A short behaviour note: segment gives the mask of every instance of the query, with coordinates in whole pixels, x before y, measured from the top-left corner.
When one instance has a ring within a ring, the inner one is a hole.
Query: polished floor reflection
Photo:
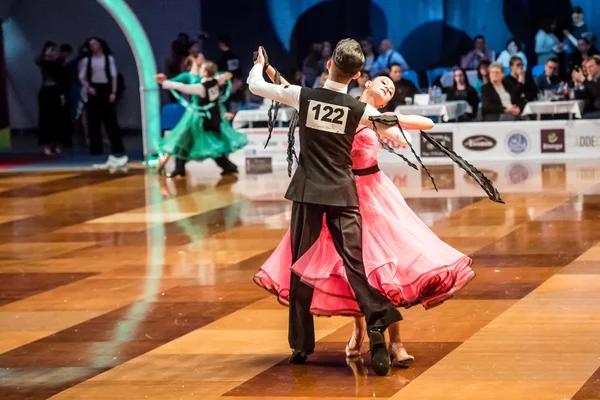
[[[187,181],[167,182],[139,168],[111,174],[105,171],[0,173],[0,399],[245,399],[330,399],[369,398],[435,400],[462,399],[555,399],[592,400],[600,397],[600,161],[516,162],[478,165],[499,189],[507,205],[491,203],[463,171],[451,165],[430,166],[441,191],[435,193],[427,176],[397,165],[383,166],[413,208],[442,239],[473,257],[477,278],[452,300],[428,312],[418,307],[403,312],[402,333],[406,348],[417,358],[411,368],[394,370],[388,377],[373,376],[367,351],[361,360],[346,360],[343,350],[351,332],[351,321],[343,317],[316,319],[317,351],[307,366],[287,365],[287,311],[250,279],[286,231],[291,207],[282,197],[288,182],[286,171],[221,179],[213,168],[191,164]]]

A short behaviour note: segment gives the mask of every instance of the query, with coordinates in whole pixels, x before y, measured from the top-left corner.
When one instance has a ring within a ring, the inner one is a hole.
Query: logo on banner
[[[565,153],[565,133],[564,129],[542,129],[541,132],[541,153]]]
[[[506,144],[506,149],[511,153],[516,155],[520,155],[526,153],[529,147],[530,140],[524,132],[514,132],[507,137]]]
[[[420,153],[421,157],[442,157],[446,155],[440,151],[431,144],[421,135],[421,149]],[[453,132],[437,132],[433,133],[428,133],[431,137],[449,149],[453,151]]]
[[[600,137],[598,136],[581,136],[577,138],[577,142],[576,143],[578,147],[600,147]]]
[[[465,148],[469,150],[476,151],[485,151],[491,149],[495,147],[497,143],[496,139],[489,136],[483,135],[475,135],[466,138],[462,143]]]
[[[455,189],[454,164],[447,165],[433,165],[427,166],[430,172],[436,181],[436,185],[439,190],[451,190]],[[423,190],[435,190],[432,182],[425,170],[421,169],[421,182]]]

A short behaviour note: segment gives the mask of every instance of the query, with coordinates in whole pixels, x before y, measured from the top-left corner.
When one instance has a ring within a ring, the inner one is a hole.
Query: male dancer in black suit
[[[370,342],[373,368],[378,375],[386,375],[389,370],[389,359],[383,333],[390,324],[403,319],[386,297],[368,283],[362,258],[362,224],[355,181],[352,171],[351,150],[358,124],[370,125],[369,116],[381,115],[376,109],[358,101],[347,94],[347,86],[350,81],[357,78],[364,63],[364,55],[358,42],[346,38],[338,43],[327,65],[330,77],[322,88],[314,89],[291,85],[280,86],[265,82],[262,75],[267,66],[261,46],[258,51],[258,56],[248,78],[249,89],[253,94],[286,104],[299,111],[300,156],[298,166],[285,196],[289,200],[293,201],[291,223],[292,262],[296,261],[313,245],[320,235],[324,213],[335,246],[343,261],[349,282],[356,295],[358,304],[366,319]],[[290,285],[289,342],[292,349],[291,363],[302,364],[314,351],[315,342],[313,317],[310,312],[313,288],[303,283],[298,275],[292,273]],[[397,126],[378,125],[378,133],[398,143],[406,143]]]

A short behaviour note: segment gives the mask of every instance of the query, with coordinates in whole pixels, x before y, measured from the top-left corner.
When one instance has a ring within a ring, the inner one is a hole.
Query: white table
[[[441,83],[443,87],[449,87],[453,85],[454,79],[454,71],[448,71],[443,74],[441,78]],[[478,71],[476,70],[468,70],[467,73],[467,78],[469,82],[473,87],[478,80]]]
[[[541,115],[562,114],[568,113],[571,120],[574,114],[576,119],[581,119],[581,106],[579,100],[568,100],[564,101],[535,101],[527,103],[521,115],[537,115],[537,120],[541,120]]]
[[[396,107],[395,112],[406,115],[438,116],[440,121],[454,120],[466,113],[473,113],[472,107],[466,102],[466,101],[463,100],[459,101],[448,101],[439,104],[419,105],[401,105]]]
[[[268,107],[262,107],[254,110],[241,110],[236,113],[232,124],[234,129],[239,129],[247,126],[252,129],[254,122],[268,122]],[[280,126],[281,128],[284,122],[289,122],[294,111],[294,109],[283,105],[279,110],[277,119],[279,128]]]

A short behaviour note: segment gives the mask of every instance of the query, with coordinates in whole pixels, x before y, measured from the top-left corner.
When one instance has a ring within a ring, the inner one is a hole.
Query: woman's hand
[[[96,92],[95,88],[94,88],[90,86],[87,89],[88,94],[92,96],[96,96],[97,93]]]
[[[160,73],[155,75],[155,80],[156,80],[158,84],[162,85],[168,78],[167,77],[164,73]]]
[[[109,97],[109,101],[110,103],[114,103],[116,100],[116,94],[112,93],[111,93]]]

